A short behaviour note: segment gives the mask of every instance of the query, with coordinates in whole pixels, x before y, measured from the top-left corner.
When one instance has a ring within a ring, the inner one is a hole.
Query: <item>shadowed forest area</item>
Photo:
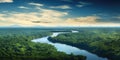
[[[42,43],[36,43],[30,41],[36,38],[40,38],[48,35],[51,35],[51,32],[49,30],[33,29],[27,28],[29,29],[25,28],[4,28],[2,29],[1,27],[0,32],[0,60],[85,60],[86,58],[85,56],[77,55],[76,56],[72,54],[69,55],[62,52],[58,52],[56,48],[53,46],[48,44]]]
[[[39,38],[46,36],[50,36],[53,32],[68,32],[66,33],[60,34],[56,37],[49,37],[48,39],[53,42],[62,43],[73,46],[77,47],[81,49],[83,49],[96,54],[102,57],[107,57],[108,59],[109,60],[120,60],[120,47],[119,49],[120,43],[120,28],[0,28],[0,60],[86,60],[86,56],[70,54],[66,54],[65,52],[56,51],[58,50],[53,46],[49,44],[45,43],[37,43],[31,42],[31,40]],[[74,33],[70,32],[73,30],[77,31],[79,32]]]
[[[57,42],[64,43],[69,45],[76,46],[76,47],[84,49],[96,54],[103,57],[106,57],[111,60],[120,60],[120,28],[85,28],[81,29],[78,29],[79,33],[73,33],[61,34],[56,37],[52,38],[50,36],[49,40],[53,42]]]

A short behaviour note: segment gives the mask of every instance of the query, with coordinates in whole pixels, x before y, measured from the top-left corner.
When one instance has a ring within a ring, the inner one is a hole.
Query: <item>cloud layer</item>
[[[24,6],[20,6],[17,8],[24,9],[29,9],[29,8]]]
[[[29,3],[29,5],[40,6],[44,6],[44,5],[39,3],[35,3],[31,2],[33,3]]]
[[[59,6],[52,6],[49,8],[56,8],[59,9],[57,8],[62,9],[71,9],[71,7],[67,5],[63,5]]]
[[[12,0],[0,0],[0,3],[12,3],[14,1]]]
[[[27,26],[48,26],[52,27],[59,26],[120,26],[120,24],[112,23],[97,22],[97,20],[101,19],[100,17],[96,16],[86,16],[82,17],[70,18],[63,19],[62,17],[66,16],[69,14],[66,12],[62,12],[53,10],[45,9],[41,9],[40,12],[23,13],[16,12],[7,14],[0,14],[0,25],[4,25],[7,26],[12,25]]]
[[[12,25],[24,26],[28,27],[29,26],[47,26],[51,27],[60,26],[120,26],[120,23],[113,22],[114,21],[116,20],[114,19],[109,19],[108,21],[103,19],[102,18],[102,17],[95,15],[80,16],[74,17],[68,17],[71,15],[68,10],[66,13],[66,11],[62,11],[67,9],[73,11],[71,6],[67,5],[63,5],[51,6],[46,6],[49,8],[42,8],[46,5],[44,4],[37,3],[31,2],[33,3],[28,3],[28,5],[24,6],[25,5],[21,6],[17,6],[17,8],[21,10],[23,9],[28,12],[24,12],[12,11],[10,12],[4,11],[4,13],[0,13],[0,26],[14,26]],[[78,7],[82,7],[86,5],[88,5],[88,3],[78,2],[80,3],[76,6]],[[1,3],[6,2],[14,2],[11,0],[0,0]],[[120,21],[120,17],[116,17],[117,21],[116,19],[117,22]],[[63,0],[65,1],[69,1],[69,2],[72,0]],[[57,10],[57,9],[61,9],[62,10]],[[33,7],[28,7],[31,6]],[[79,14],[81,13],[76,13]],[[110,22],[111,20],[112,22]]]
[[[13,24],[23,26],[37,26],[35,25],[40,26],[51,26],[58,23],[62,22],[62,17],[66,15],[68,15],[68,13],[66,12],[62,12],[54,10],[39,8],[40,9],[37,8],[39,12],[33,12],[25,13],[17,12],[13,12],[5,14],[0,14],[0,25],[13,25]],[[4,24],[3,23],[4,21]]]

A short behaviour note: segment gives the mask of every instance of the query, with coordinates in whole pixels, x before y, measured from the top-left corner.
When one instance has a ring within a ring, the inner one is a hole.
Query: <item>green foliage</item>
[[[101,28],[97,29],[92,28],[94,29],[87,28],[89,29],[79,29],[79,33],[71,33],[61,34],[56,37],[52,38],[49,38],[49,40],[51,40],[53,42],[59,42],[75,46],[79,48],[85,49],[89,51],[97,54],[104,57],[108,57],[109,59],[116,60],[120,60],[120,29],[118,28],[110,28],[112,29],[108,28],[109,29],[105,28]]]
[[[71,57],[75,57],[74,58],[73,60],[85,60],[85,57],[84,56],[80,56],[68,55],[62,52],[58,52],[54,46],[48,44],[42,43],[35,43],[30,41],[36,38],[40,38],[44,36],[47,36],[51,34],[52,33],[46,30],[44,31],[45,30],[35,29],[29,29],[19,28],[15,29],[15,28],[13,29],[0,29],[0,60],[71,60]]]

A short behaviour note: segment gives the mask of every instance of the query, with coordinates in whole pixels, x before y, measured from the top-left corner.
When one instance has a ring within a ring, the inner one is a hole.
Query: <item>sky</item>
[[[41,27],[39,26],[46,27],[120,27],[120,0],[0,0],[0,27],[4,27],[8,26],[10,27],[14,26],[23,27]]]

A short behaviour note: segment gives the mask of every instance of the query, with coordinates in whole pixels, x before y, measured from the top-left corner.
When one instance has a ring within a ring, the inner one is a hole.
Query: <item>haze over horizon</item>
[[[0,0],[0,27],[4,27],[6,26],[10,27],[14,26],[21,27],[34,27],[38,26],[49,27],[83,27],[120,27],[120,3],[119,5],[120,1],[118,0]]]

